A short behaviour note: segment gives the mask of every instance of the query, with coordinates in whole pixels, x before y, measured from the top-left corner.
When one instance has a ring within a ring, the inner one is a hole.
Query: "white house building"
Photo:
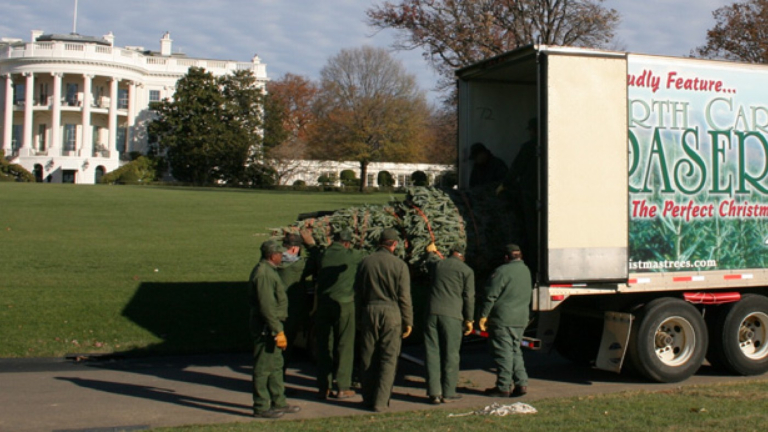
[[[114,170],[127,160],[131,151],[145,152],[147,145],[146,126],[151,117],[149,103],[173,96],[176,83],[192,66],[201,67],[217,76],[240,70],[251,70],[261,87],[267,82],[266,67],[256,55],[251,62],[243,62],[192,58],[172,51],[172,41],[168,32],[160,39],[160,51],[146,50],[142,47],[128,46],[121,48],[114,45],[115,37],[111,33],[102,37],[48,34],[34,30],[29,42],[6,38],[0,39],[0,141],[7,158],[34,173],[39,181],[94,184],[104,173]]]

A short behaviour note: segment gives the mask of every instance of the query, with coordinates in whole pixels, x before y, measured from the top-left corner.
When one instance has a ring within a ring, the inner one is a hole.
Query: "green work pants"
[[[528,382],[528,376],[525,368],[521,345],[524,328],[520,327],[494,327],[489,328],[492,355],[497,367],[497,377],[496,386],[503,391],[511,391],[513,386],[527,386]]]
[[[462,339],[462,320],[455,318],[438,315],[428,315],[425,325],[424,342],[426,350],[426,365],[427,387],[428,396],[435,396],[450,397],[455,396],[458,379],[460,357],[459,353]]]
[[[334,378],[338,391],[345,391],[350,389],[351,385],[354,356],[355,328],[355,317],[354,302],[340,303],[333,301],[324,301],[318,305],[315,328],[317,337],[318,370],[317,381],[319,392],[328,391]]]
[[[364,405],[374,409],[383,409],[388,407],[395,378],[397,362],[401,347],[402,339],[402,320],[399,308],[396,303],[389,304],[368,305],[361,313],[361,351],[362,373],[362,392]]]
[[[277,408],[287,406],[284,391],[283,368],[283,354],[282,350],[276,347],[276,343],[273,336],[266,334],[258,337],[254,339],[253,395],[253,408],[255,413],[266,411],[272,408]]]

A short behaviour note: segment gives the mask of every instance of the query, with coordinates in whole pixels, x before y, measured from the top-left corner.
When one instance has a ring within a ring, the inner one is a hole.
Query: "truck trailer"
[[[478,142],[514,168],[525,142],[535,147],[524,174],[510,170],[499,193],[508,193],[524,222],[523,254],[532,269],[535,282],[532,305],[534,321],[530,328],[545,349],[555,348],[566,358],[616,372],[628,367],[655,382],[675,382],[691,377],[705,361],[732,374],[753,375],[768,372],[768,66],[723,61],[646,55],[568,47],[530,45],[458,70],[458,148],[459,188],[468,188],[473,164],[469,149]],[[536,139],[528,140],[531,125]]]

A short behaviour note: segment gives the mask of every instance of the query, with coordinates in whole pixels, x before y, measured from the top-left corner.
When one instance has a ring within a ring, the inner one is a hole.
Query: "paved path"
[[[268,421],[251,419],[250,373],[251,368],[249,355],[238,354],[121,360],[77,363],[63,359],[38,359],[0,360],[0,431],[97,431],[138,430],[162,426],[233,422]],[[677,387],[682,384],[649,384],[632,378],[574,366],[554,354],[526,352],[526,361],[531,379],[528,396],[518,399],[535,405],[536,399],[635,390],[658,390]],[[456,408],[479,408],[499,400],[482,396],[481,390],[494,384],[492,363],[483,345],[471,345],[464,348],[460,384],[463,399],[458,403],[436,406],[427,403],[422,368],[414,363],[402,362],[391,406],[391,411]],[[360,396],[340,401],[317,401],[314,397],[314,365],[304,361],[289,370],[288,386],[297,393],[288,402],[302,406],[302,412],[284,418],[304,418],[367,414],[360,407]],[[684,385],[745,380],[749,378],[717,375],[705,366],[698,375],[686,381]],[[411,348],[410,353],[419,358],[419,350]]]

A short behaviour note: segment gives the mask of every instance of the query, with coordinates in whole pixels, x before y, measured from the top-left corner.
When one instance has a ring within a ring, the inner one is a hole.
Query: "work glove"
[[[502,183],[496,188],[495,193],[496,195],[500,195],[505,189]]]
[[[404,339],[408,337],[411,333],[412,331],[412,327],[410,326],[406,326],[402,338]]]
[[[275,337],[276,345],[279,349],[284,350],[287,348],[287,339],[284,333],[285,332],[279,332]]]
[[[487,317],[483,317],[479,319],[478,325],[481,331],[487,331],[487,326],[486,324],[488,319]]]
[[[426,251],[432,253],[436,253],[438,250],[434,242],[432,242],[426,247]]]
[[[469,336],[473,331],[473,322],[471,321],[465,321],[464,324],[464,328],[465,330],[463,334],[465,335],[463,336]]]

